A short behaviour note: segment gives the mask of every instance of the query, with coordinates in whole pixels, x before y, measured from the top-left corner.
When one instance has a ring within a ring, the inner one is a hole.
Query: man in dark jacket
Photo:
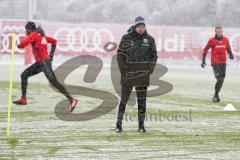
[[[211,48],[211,63],[214,73],[215,77],[217,81],[215,87],[215,91],[214,96],[212,101],[215,102],[220,102],[219,93],[221,89],[225,78],[226,68],[226,51],[229,55],[230,60],[234,59],[231,48],[229,42],[228,37],[227,39],[224,35],[223,37],[223,30],[221,26],[216,26],[215,29],[215,36],[209,39],[209,40],[206,46],[203,51],[202,64],[200,65],[204,68],[206,66],[206,62],[205,61],[208,50]]]
[[[117,58],[118,64],[121,74],[121,78],[122,92],[121,99],[118,111],[118,114],[116,126],[116,132],[121,134],[122,130],[122,121],[125,110],[126,105],[129,97],[134,86],[137,94],[138,112],[139,132],[146,132],[144,127],[144,123],[146,108],[146,102],[147,88],[149,85],[149,81],[150,75],[153,71],[156,64],[157,58],[157,53],[154,38],[147,33],[144,20],[143,18],[139,16],[135,20],[135,25],[131,27],[128,31],[128,33],[123,36],[120,43],[119,48],[117,52]]]

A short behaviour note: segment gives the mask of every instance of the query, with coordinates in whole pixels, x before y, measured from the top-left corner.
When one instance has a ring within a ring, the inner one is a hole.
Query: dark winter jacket
[[[154,38],[147,33],[147,31],[142,35],[137,34],[134,28],[135,27],[130,27],[127,34],[125,34],[122,38],[117,52],[117,56],[118,64],[121,74],[121,84],[127,86],[149,86],[149,81],[150,75],[153,71],[157,61],[157,54],[155,42]]]

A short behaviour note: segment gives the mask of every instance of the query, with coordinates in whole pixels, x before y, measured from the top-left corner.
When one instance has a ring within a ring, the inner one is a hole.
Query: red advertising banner
[[[68,23],[44,22],[37,21],[45,31],[48,36],[52,36],[58,40],[56,55],[69,56],[86,55],[96,55],[100,57],[110,57],[116,53],[116,50],[121,38],[127,31],[131,25],[125,24],[113,24],[91,23],[82,23],[78,24]],[[175,61],[182,60],[200,60],[202,53],[202,49],[205,45],[210,37],[214,36],[214,27],[210,28],[192,27],[162,26],[147,25],[147,32],[154,37],[156,43],[159,59],[171,59]],[[12,32],[16,33],[16,43],[19,43],[20,39],[25,36],[25,31],[24,26],[27,21],[19,20],[0,20],[0,31],[1,35],[0,54],[10,54],[11,50],[11,34]],[[240,34],[239,29],[229,28],[224,28],[224,35],[229,38],[230,43],[237,62],[237,59],[240,55]],[[26,53],[26,50],[18,49],[16,48],[16,54],[22,54]],[[27,58],[29,54],[28,53],[25,59]]]

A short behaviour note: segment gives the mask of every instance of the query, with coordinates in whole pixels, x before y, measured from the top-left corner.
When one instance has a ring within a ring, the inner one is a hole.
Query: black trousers
[[[212,66],[215,77],[217,81],[215,85],[215,95],[219,95],[217,94],[219,93],[221,89],[225,78],[226,72],[226,64],[213,64]]]
[[[138,108],[138,117],[139,125],[142,126],[144,125],[145,116],[146,108],[146,102],[147,90],[147,86],[138,86],[140,87],[135,87],[137,96]],[[119,106],[117,120],[117,126],[121,126],[122,124],[123,117],[125,112],[126,105],[133,88],[133,86],[131,87],[122,85],[122,91],[121,100]]]
[[[50,59],[46,59],[39,62],[37,62],[33,64],[23,71],[21,75],[21,82],[22,98],[26,98],[27,89],[28,83],[28,78],[37,74],[41,72],[43,72],[44,73],[46,77],[52,85],[56,88],[64,95],[70,100],[73,98],[70,95],[62,85],[62,84],[59,83],[52,69],[52,63]]]

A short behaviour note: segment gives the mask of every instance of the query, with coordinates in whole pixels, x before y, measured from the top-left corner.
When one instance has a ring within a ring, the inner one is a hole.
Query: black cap
[[[144,25],[145,27],[145,23],[144,18],[143,18],[140,16],[139,16],[135,18],[135,27],[139,26],[140,25]]]
[[[26,23],[25,28],[25,29],[32,30],[36,30],[36,26],[34,22],[30,21]]]

